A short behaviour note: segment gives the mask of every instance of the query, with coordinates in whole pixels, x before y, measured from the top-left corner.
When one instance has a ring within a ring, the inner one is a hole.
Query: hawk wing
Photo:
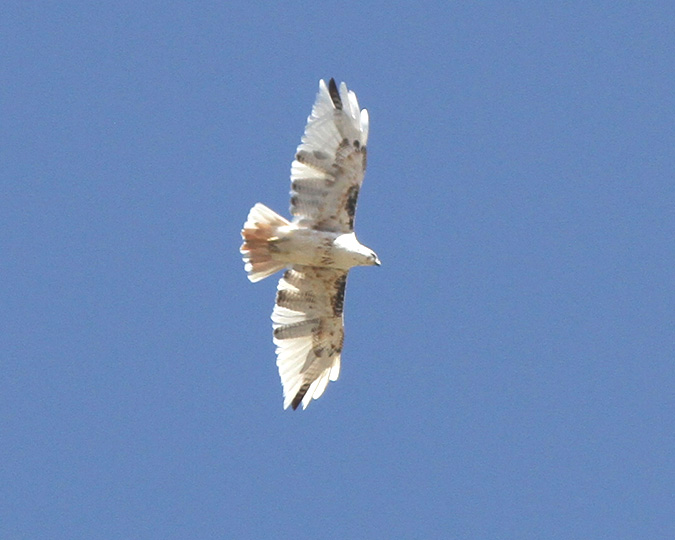
[[[347,233],[353,231],[355,209],[366,166],[366,148],[369,126],[367,110],[360,110],[355,93],[348,90],[344,81],[339,88],[331,77],[327,87],[324,81],[320,80],[318,93],[303,136],[291,168],[291,199],[290,210],[297,225],[313,229]]]
[[[294,410],[302,403],[304,410],[312,399],[318,399],[323,393],[329,381],[336,381],[339,375],[344,332],[343,321],[343,306],[347,271],[297,265],[287,270],[279,282],[275,306],[272,316],[277,357],[277,364],[282,383],[284,396],[284,409],[291,405]]]

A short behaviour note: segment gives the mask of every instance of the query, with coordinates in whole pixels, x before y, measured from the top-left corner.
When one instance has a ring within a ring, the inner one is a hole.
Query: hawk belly
[[[289,226],[290,227],[280,227],[277,231],[278,236],[269,242],[270,252],[273,259],[291,265],[298,265],[322,267],[346,270],[358,265],[373,265],[371,251],[357,241],[353,232],[344,234]]]

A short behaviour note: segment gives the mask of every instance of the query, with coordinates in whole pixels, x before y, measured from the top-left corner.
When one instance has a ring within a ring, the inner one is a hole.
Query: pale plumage
[[[303,406],[322,395],[329,381],[335,381],[339,374],[344,333],[343,324],[343,305],[348,269],[358,265],[379,265],[379,260],[373,251],[359,243],[353,232],[355,209],[366,166],[366,145],[368,137],[368,115],[366,110],[360,110],[356,96],[343,82],[339,89],[332,78],[327,86],[321,79],[315,103],[291,169],[291,222],[259,203],[252,208],[242,231],[243,243],[241,251],[250,281],[258,281],[285,267],[290,267],[279,281],[275,307],[272,316],[278,366],[284,393],[284,408]]]

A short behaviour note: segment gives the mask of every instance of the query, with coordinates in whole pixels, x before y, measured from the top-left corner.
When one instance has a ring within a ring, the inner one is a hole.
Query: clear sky
[[[5,2],[0,18],[0,539],[436,538],[451,539],[674,539],[675,525],[675,8],[674,2],[317,2]],[[250,207],[259,200],[288,216],[289,169],[321,78],[345,80],[370,113],[369,164],[357,211],[356,234],[382,259],[382,268],[357,268],[350,273],[345,304],[346,332],[341,378],[305,411],[284,411],[269,322],[278,278],[249,284],[238,252],[241,228]]]

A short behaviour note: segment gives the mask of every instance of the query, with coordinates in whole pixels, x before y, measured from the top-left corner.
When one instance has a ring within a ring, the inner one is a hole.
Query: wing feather
[[[291,167],[291,201],[290,210],[296,224],[314,229],[338,232],[349,232],[353,230],[355,209],[359,191],[364,177],[367,159],[366,149],[369,126],[367,110],[360,110],[356,94],[349,90],[344,82],[338,87],[332,78],[327,86],[321,79],[318,93],[302,139]]]
[[[272,315],[278,367],[284,393],[284,408],[291,406],[295,409],[301,404],[305,409],[310,401],[322,395],[329,381],[336,381],[339,375],[344,332],[343,323],[343,307],[347,272],[336,269],[301,266],[296,265],[287,271],[279,282],[275,307]]]

